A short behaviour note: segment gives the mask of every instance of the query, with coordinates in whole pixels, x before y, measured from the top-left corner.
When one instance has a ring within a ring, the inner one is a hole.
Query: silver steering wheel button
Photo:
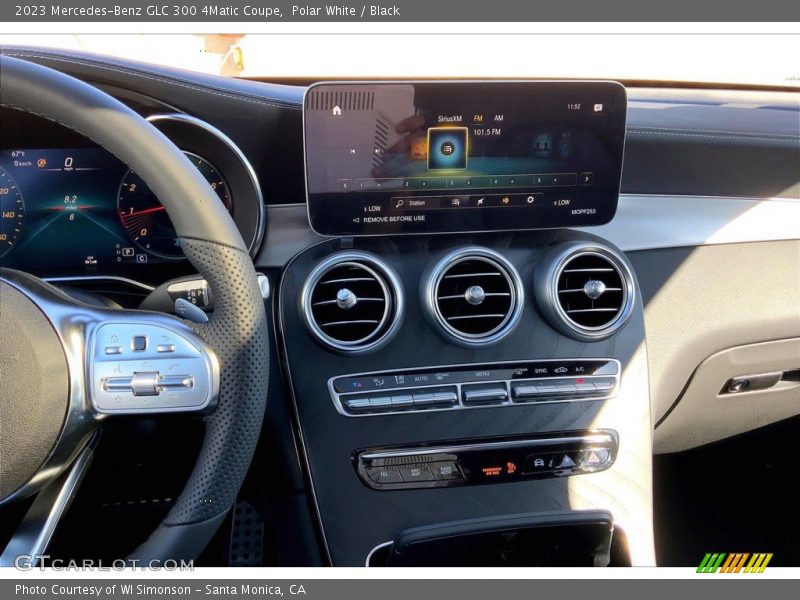
[[[215,355],[196,334],[179,322],[173,327],[158,323],[139,322],[135,323],[107,321],[98,326],[94,333],[88,358],[91,383],[91,403],[98,413],[133,414],[171,412],[202,411],[216,401],[219,385],[219,367]],[[108,346],[132,347],[140,336],[149,341],[143,350],[117,355],[105,353]]]
[[[134,372],[131,385],[133,396],[158,396],[159,394],[158,382],[159,378],[159,373],[156,371],[152,372]]]

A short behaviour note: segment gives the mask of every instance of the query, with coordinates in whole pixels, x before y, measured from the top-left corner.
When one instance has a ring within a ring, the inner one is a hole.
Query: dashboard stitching
[[[716,135],[700,133],[674,132],[662,130],[651,130],[627,129],[628,133],[644,135],[670,136],[675,137],[701,138],[708,139],[723,139],[727,140],[736,139],[746,141],[756,141],[777,142],[794,141],[800,138],[789,138],[787,139],[775,137],[766,137],[766,135],[746,135],[738,134]]]
[[[26,53],[7,51],[6,55],[19,58],[36,59],[42,59],[82,66],[87,66],[113,72],[120,70],[124,70],[132,76],[195,90],[213,95],[274,108],[283,108],[291,110],[300,110],[300,106],[288,103],[272,102],[247,96],[241,93],[235,93],[217,89],[216,91],[210,88],[189,82],[187,80],[173,77],[146,75],[122,63],[98,60],[92,61],[75,59],[67,55],[59,53]]]
[[[725,134],[736,136],[748,136],[746,137],[760,136],[780,138],[800,139],[800,136],[792,134],[776,134],[760,132],[733,131],[695,128],[678,128],[645,126],[639,125],[628,129],[628,131],[634,131],[645,132],[644,130],[656,132],[673,132],[696,133]]]

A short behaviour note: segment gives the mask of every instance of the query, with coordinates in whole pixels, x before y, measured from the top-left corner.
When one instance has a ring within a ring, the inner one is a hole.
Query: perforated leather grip
[[[242,306],[262,305],[263,301],[255,283],[256,274],[249,257],[244,251],[208,241],[182,238],[183,251],[206,278],[215,296],[216,306],[209,323],[191,325],[215,350],[221,366],[220,396],[215,413],[206,418],[206,430],[200,455],[184,491],[155,533],[130,555],[130,559],[144,560],[193,559],[198,541],[203,540],[203,545],[211,538],[234,501],[244,479],[257,443],[266,404],[269,366],[268,355],[268,335],[265,311],[241,311]]]
[[[191,523],[212,518],[227,511],[234,501],[247,471],[258,439],[266,403],[268,375],[268,339],[266,317],[252,262],[246,252],[211,242],[182,238],[182,249],[208,281],[216,300],[215,310],[207,324],[193,324],[193,328],[216,350],[221,369],[220,395],[216,411],[206,419],[206,430],[200,457],[185,489],[165,521],[165,525]],[[262,306],[260,311],[240,310],[245,307]]]

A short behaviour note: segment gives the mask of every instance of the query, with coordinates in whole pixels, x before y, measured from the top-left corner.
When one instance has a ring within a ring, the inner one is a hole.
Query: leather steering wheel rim
[[[142,562],[193,559],[203,550],[234,503],[252,459],[259,436],[267,396],[269,343],[265,310],[256,274],[245,244],[230,215],[200,173],[170,140],[127,106],[89,84],[49,68],[7,56],[0,56],[0,105],[34,114],[76,131],[106,149],[136,172],[163,202],[188,260],[208,282],[215,298],[215,309],[208,323],[190,325],[214,349],[220,364],[220,391],[216,411],[205,419],[205,434],[195,467],[181,495],[160,525],[128,558]]]

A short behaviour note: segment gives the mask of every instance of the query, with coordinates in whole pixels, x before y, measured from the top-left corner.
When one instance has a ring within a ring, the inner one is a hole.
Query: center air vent
[[[623,325],[629,317],[633,303],[633,285],[630,271],[622,259],[610,249],[601,246],[586,244],[569,244],[544,258],[537,269],[535,279],[535,290],[539,304],[551,324],[567,335],[585,341],[594,341],[608,337]]]
[[[349,252],[336,255],[324,261],[312,272],[304,287],[301,308],[307,324],[313,335],[324,344],[337,350],[350,353],[360,353],[375,349],[384,343],[396,332],[403,309],[403,301],[397,277],[389,267],[368,254],[356,252]]]
[[[435,323],[439,325],[448,337],[460,344],[472,347],[486,345],[497,341],[508,333],[516,324],[520,317],[523,301],[523,293],[519,277],[514,267],[499,254],[484,248],[467,248],[452,253],[439,262],[432,271],[424,292],[425,300]]]

